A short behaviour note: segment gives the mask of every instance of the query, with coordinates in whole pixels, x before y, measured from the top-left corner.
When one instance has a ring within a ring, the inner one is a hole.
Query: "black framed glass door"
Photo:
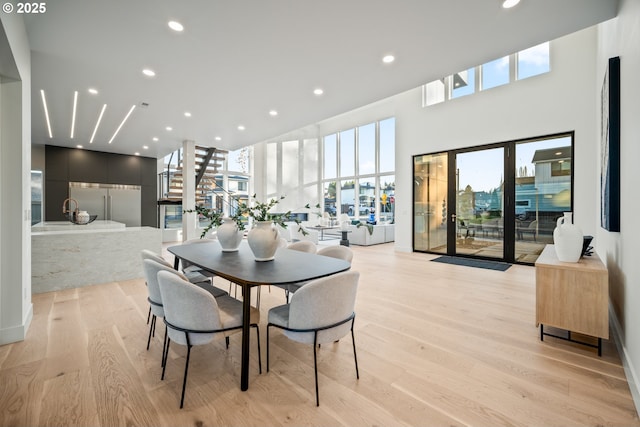
[[[414,156],[414,250],[448,255],[533,264],[546,245],[553,242],[552,235],[556,219],[572,209],[573,167],[573,132],[529,139]]]

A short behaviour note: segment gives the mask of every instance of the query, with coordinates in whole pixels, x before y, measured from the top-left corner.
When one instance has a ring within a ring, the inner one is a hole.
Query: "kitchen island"
[[[101,221],[97,220],[89,224],[79,225],[64,221],[56,221],[39,223],[32,226],[32,293],[39,293],[103,283],[133,279],[143,277],[143,273],[140,253],[143,248],[161,253],[161,233],[159,229],[151,227],[125,227],[125,224],[114,221]]]

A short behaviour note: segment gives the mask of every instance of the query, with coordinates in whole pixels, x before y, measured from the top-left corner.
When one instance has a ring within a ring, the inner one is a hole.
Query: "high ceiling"
[[[453,73],[596,24],[617,15],[617,0],[524,0],[513,9],[502,9],[502,0],[55,0],[46,3],[46,13],[24,15],[32,54],[32,143],[74,147],[79,144],[92,150],[160,157],[180,147],[183,140],[193,140],[199,145],[235,149],[275,137],[396,94]],[[49,138],[41,94],[42,89],[46,97],[53,137]],[[172,19],[185,25],[180,34],[167,26]],[[78,94],[73,139],[71,133],[75,90]],[[104,104],[107,105],[91,145],[90,140]],[[387,65],[381,61],[384,55],[394,54],[396,61]],[[115,131],[135,104],[133,111],[110,144]],[[146,68],[156,71],[155,77],[146,77],[141,71]],[[325,90],[322,96],[313,95],[316,88]],[[89,94],[89,87],[98,90],[98,94]]]

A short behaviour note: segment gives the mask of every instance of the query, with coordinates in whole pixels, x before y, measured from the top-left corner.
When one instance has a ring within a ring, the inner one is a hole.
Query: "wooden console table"
[[[598,355],[601,356],[601,340],[609,338],[608,309],[608,271],[598,256],[594,253],[590,256],[584,256],[576,263],[562,262],[558,260],[555,250],[554,245],[547,245],[535,263],[536,275],[536,326],[540,325],[540,337],[542,341],[545,335],[580,343],[598,348]],[[597,346],[572,339],[571,332],[597,337],[598,341]],[[544,332],[545,325],[567,330],[567,337],[555,335]]]

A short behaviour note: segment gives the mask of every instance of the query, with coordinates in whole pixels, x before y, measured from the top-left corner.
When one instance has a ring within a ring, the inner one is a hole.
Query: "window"
[[[333,134],[324,137],[324,174],[323,176],[325,179],[337,177],[337,135]]]
[[[358,154],[359,164],[358,175],[364,175],[375,173],[376,139],[375,136],[375,122],[358,128]]]
[[[423,106],[428,106],[440,103],[445,101],[445,86],[444,79],[440,79],[429,83],[423,86]]]
[[[522,51],[517,54],[517,79],[520,80],[537,75],[549,72],[550,68],[549,57],[549,42],[547,42]]]
[[[355,129],[348,129],[348,130],[340,132],[339,136],[340,156],[340,176],[351,176],[355,175]]]
[[[509,83],[509,56],[506,56],[499,59],[486,63],[481,66],[481,89],[485,90]]]
[[[383,120],[379,122],[380,156],[379,154],[380,164],[379,172],[395,172],[395,118],[388,118],[390,119]]]
[[[451,87],[451,99],[472,94],[475,92],[475,68],[470,68],[470,69],[457,73],[450,77],[452,82]]]
[[[564,160],[559,160],[551,163],[551,176],[569,176],[571,173],[571,162]]]

